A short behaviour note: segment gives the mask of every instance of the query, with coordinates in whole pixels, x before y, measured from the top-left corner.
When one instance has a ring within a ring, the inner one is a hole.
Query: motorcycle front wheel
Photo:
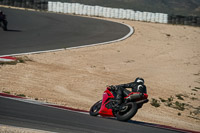
[[[100,101],[96,102],[90,109],[90,115],[93,116],[97,116],[99,113],[101,107],[102,101],[101,99]]]
[[[130,103],[127,103],[124,105],[122,107],[116,114],[117,120],[122,121],[127,121],[131,119],[137,112],[138,108],[136,103],[132,102],[128,102]]]

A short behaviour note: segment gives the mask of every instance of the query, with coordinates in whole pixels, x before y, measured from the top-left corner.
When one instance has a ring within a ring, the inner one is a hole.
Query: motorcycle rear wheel
[[[102,101],[101,99],[100,101],[96,102],[90,109],[90,115],[93,116],[97,116],[99,113],[101,107]]]
[[[6,31],[7,31],[7,22],[0,22],[0,28],[1,26],[3,30]]]
[[[137,113],[138,109],[137,104],[133,102],[130,102],[126,104],[125,103],[124,107],[121,107],[125,109],[119,111],[119,112],[116,113],[117,120],[122,121],[128,121],[129,120]]]

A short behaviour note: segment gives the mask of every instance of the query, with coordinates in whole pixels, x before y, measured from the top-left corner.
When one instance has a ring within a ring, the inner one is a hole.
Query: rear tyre
[[[7,31],[7,27],[5,25],[3,28],[4,31]]]
[[[7,31],[7,21],[3,22],[3,30],[6,31]]]
[[[127,121],[131,119],[137,112],[138,108],[136,103],[132,102],[128,102],[130,103],[125,104],[120,111],[116,113],[117,120],[122,121]]]
[[[96,102],[90,109],[90,115],[93,116],[97,116],[99,113],[101,107],[102,101],[101,99],[100,101]]]

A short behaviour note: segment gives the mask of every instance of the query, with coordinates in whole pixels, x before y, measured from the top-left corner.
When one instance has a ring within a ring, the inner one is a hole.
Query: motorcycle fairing
[[[100,115],[104,117],[114,117],[112,110],[113,109],[109,109],[106,107],[106,103],[107,105],[110,101],[109,100],[114,98],[113,94],[107,89],[106,89],[103,94],[102,104],[100,109],[99,114]]]

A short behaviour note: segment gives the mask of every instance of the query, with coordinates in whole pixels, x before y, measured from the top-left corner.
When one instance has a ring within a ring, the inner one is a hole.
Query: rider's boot
[[[114,107],[116,110],[120,110],[120,106],[122,102],[122,100],[120,100],[116,99],[116,101]]]

